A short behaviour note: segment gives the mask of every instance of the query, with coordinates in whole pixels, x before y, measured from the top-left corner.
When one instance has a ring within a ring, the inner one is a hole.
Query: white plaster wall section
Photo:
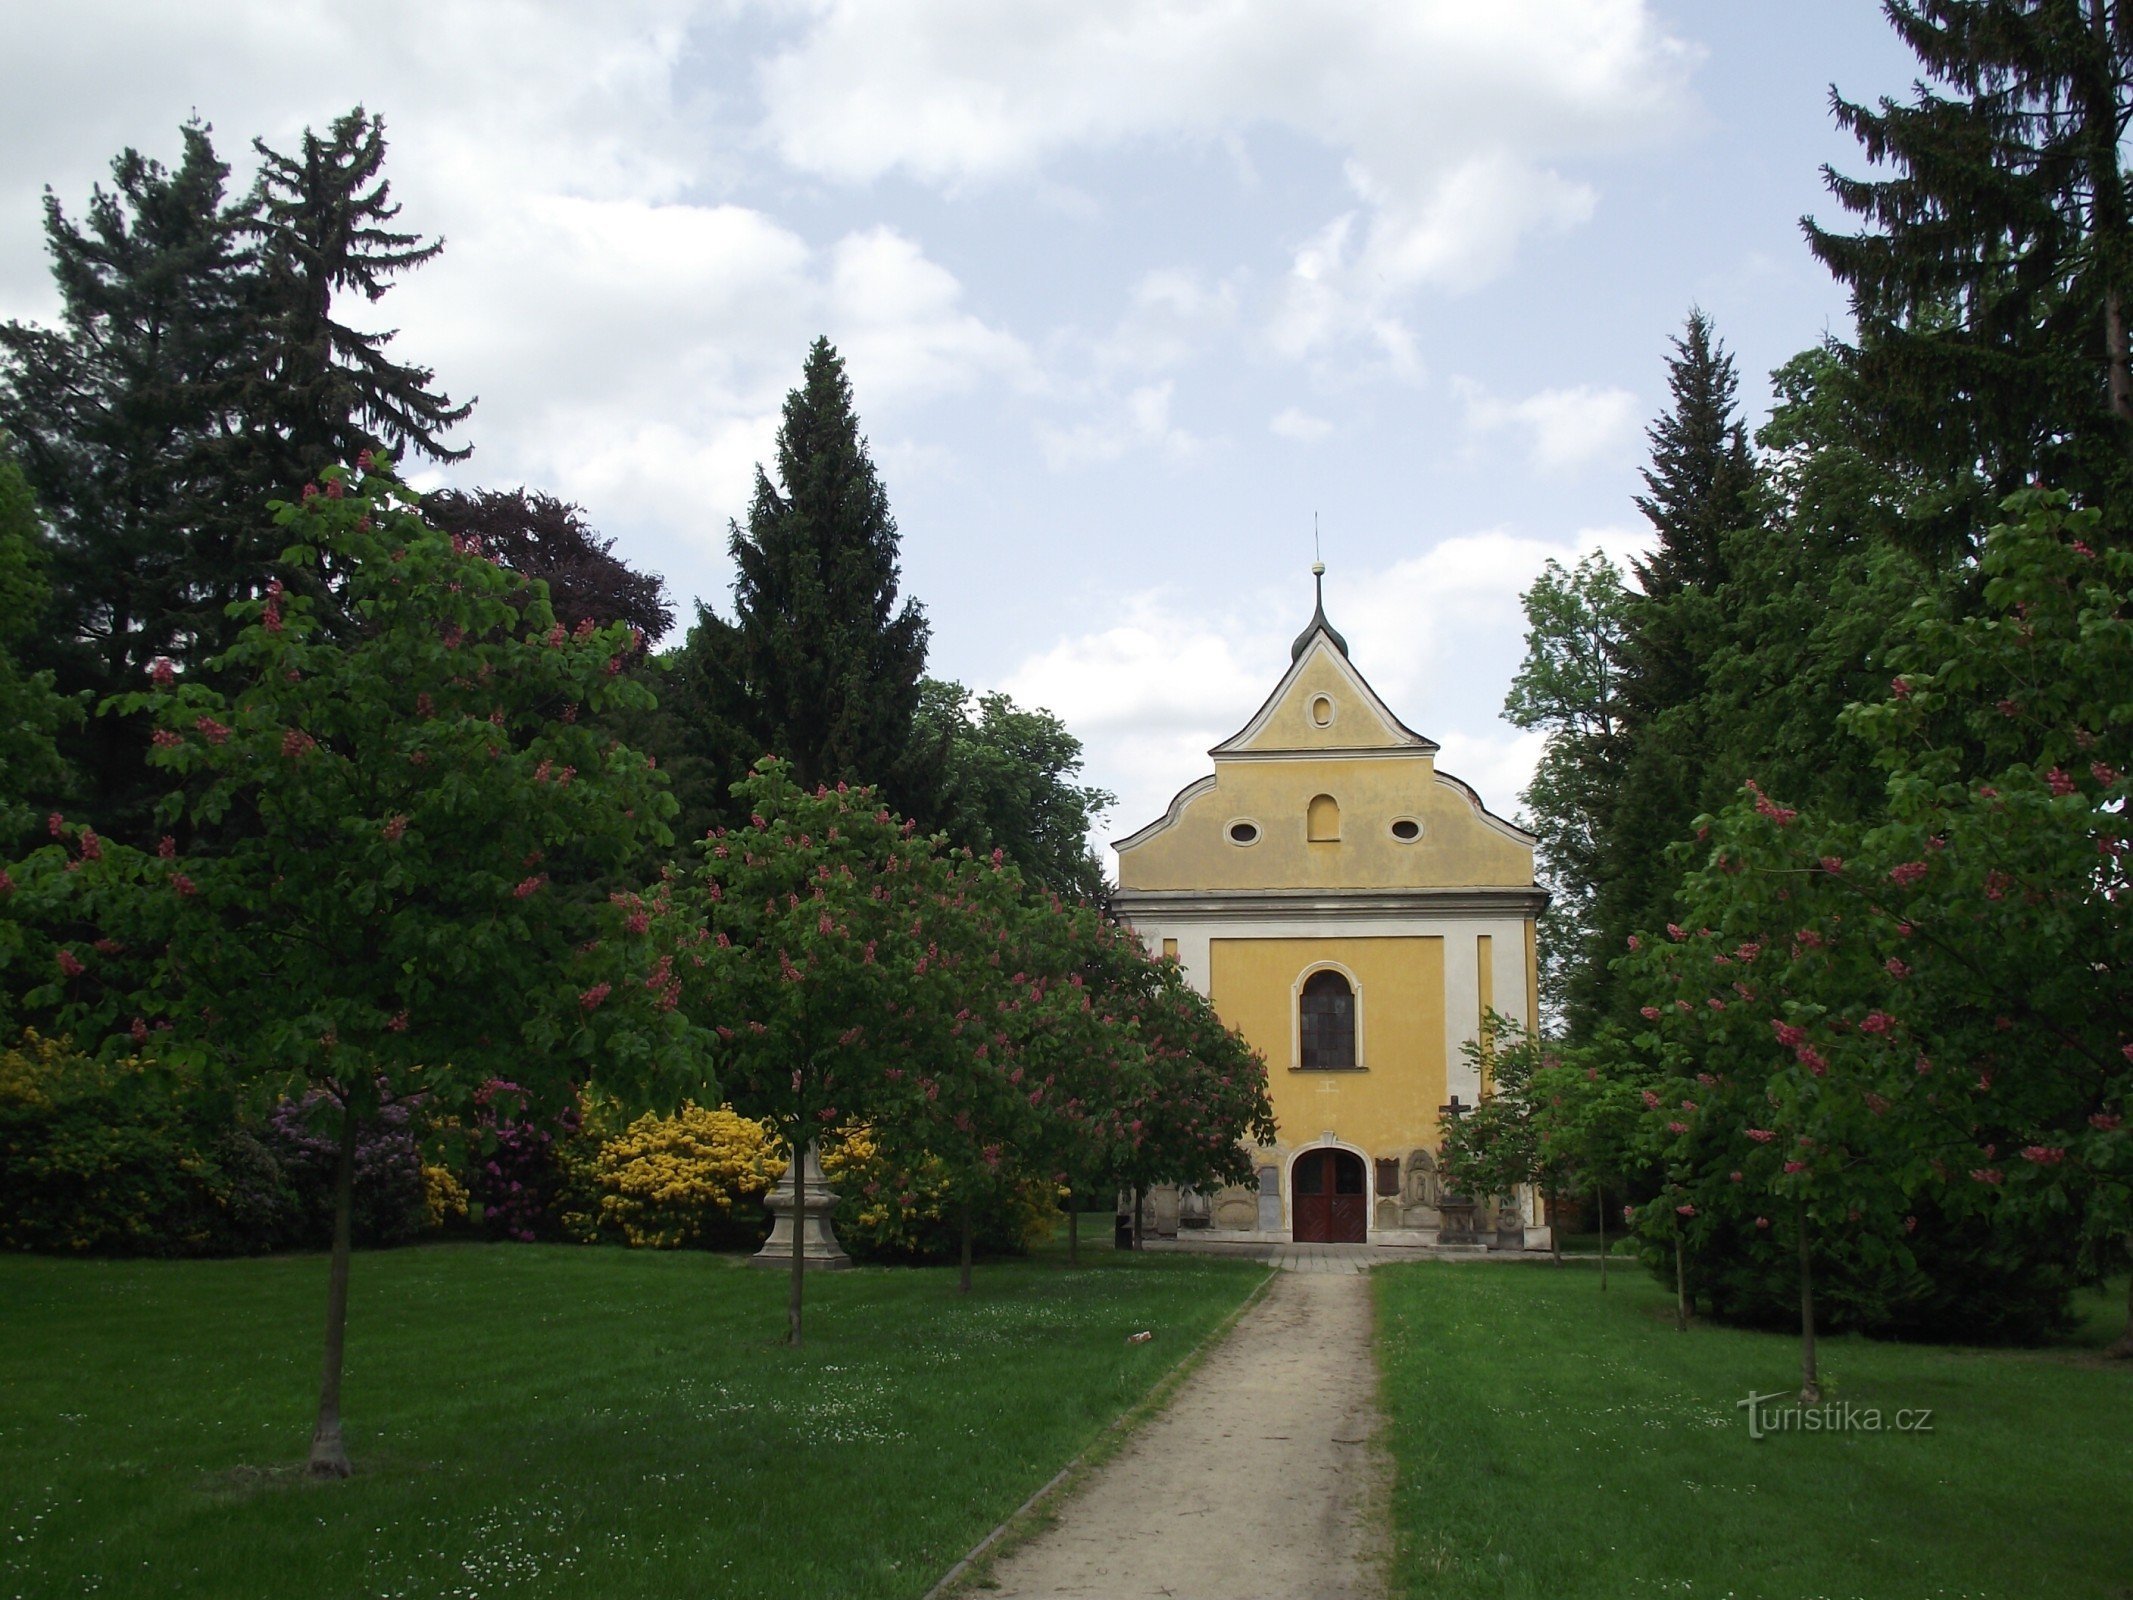
[[[1444,949],[1447,1091],[1466,1105],[1478,1104],[1480,1085],[1478,1067],[1464,1054],[1464,1045],[1478,1037],[1479,1004],[1478,931],[1469,923],[1445,938]]]

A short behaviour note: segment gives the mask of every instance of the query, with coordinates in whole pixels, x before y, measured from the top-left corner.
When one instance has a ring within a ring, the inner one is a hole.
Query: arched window
[[[1334,797],[1320,793],[1309,802],[1307,817],[1307,837],[1310,842],[1338,842],[1341,836],[1339,807]]]
[[[1305,1069],[1353,1069],[1356,1065],[1356,1007],[1354,993],[1345,977],[1338,971],[1326,969],[1313,973],[1303,984],[1300,997],[1300,1025],[1301,1067]]]

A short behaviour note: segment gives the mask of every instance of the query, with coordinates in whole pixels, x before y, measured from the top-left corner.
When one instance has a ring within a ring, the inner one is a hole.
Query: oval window
[[[1238,845],[1250,845],[1256,843],[1259,836],[1259,829],[1254,823],[1240,820],[1231,824],[1228,829],[1228,836],[1231,842]]]
[[[1329,727],[1334,719],[1334,705],[1327,696],[1319,695],[1311,701],[1309,711],[1311,720],[1315,726],[1322,728]]]
[[[1390,825],[1390,832],[1395,839],[1404,843],[1413,842],[1420,837],[1422,830],[1419,822],[1411,818],[1399,818]]]

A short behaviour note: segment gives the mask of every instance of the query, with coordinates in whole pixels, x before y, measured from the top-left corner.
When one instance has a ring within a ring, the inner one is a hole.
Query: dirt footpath
[[[1003,1597],[1100,1597],[1104,1600],[1270,1600],[1308,1594],[1315,1600],[1368,1600],[1382,1594],[1389,1474],[1375,1398],[1369,1276],[1285,1271],[1155,1418],[1056,1511],[1056,1523],[996,1562],[986,1592]]]

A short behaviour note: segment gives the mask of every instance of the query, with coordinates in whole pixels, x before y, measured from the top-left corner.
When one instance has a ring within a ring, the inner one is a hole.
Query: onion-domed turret
[[[1316,632],[1323,632],[1334,647],[1344,658],[1348,655],[1347,641],[1329,622],[1324,612],[1322,583],[1325,570],[1323,562],[1314,561],[1312,568],[1316,597],[1314,613],[1310,622],[1293,643],[1291,654],[1292,662],[1300,658]]]

